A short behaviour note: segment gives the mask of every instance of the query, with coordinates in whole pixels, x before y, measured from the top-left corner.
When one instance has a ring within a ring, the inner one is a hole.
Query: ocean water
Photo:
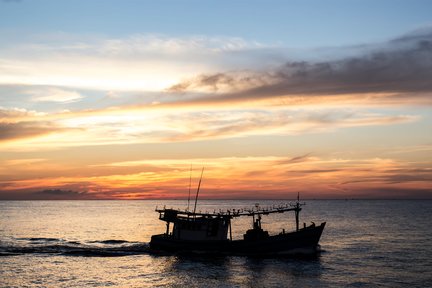
[[[158,206],[185,208],[186,201],[0,201],[0,287],[432,287],[432,201],[408,200],[309,200],[300,215],[300,222],[327,223],[320,242],[322,251],[316,258],[295,258],[279,257],[265,258],[230,256],[179,255],[157,254],[150,252],[148,243],[152,234],[162,233],[165,227],[154,210]],[[288,213],[263,216],[262,227],[272,233],[294,229],[294,214]],[[231,208],[242,208],[254,206],[257,201],[203,201],[198,202],[198,210],[207,211]],[[251,224],[250,216],[233,220],[233,237],[238,239]],[[258,201],[262,207],[285,203],[287,201],[264,201]]]

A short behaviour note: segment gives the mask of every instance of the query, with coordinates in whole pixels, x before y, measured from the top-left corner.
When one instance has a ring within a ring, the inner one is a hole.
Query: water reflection
[[[321,283],[320,279],[323,272],[323,267],[319,257],[311,258],[307,259],[303,258],[263,258],[236,256],[226,256],[183,255],[179,256],[171,256],[167,262],[166,268],[162,273],[169,278],[168,282],[170,287],[204,287],[208,286],[213,287],[275,287],[288,286],[295,283],[304,282],[311,286],[315,284],[317,285]]]

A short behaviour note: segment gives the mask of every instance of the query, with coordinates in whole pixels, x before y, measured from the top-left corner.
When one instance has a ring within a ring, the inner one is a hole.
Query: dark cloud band
[[[424,30],[391,41],[372,51],[359,56],[336,60],[316,62],[288,62],[276,69],[257,73],[251,73],[247,76],[242,73],[229,72],[210,75],[201,75],[193,79],[178,84],[170,88],[170,92],[182,93],[199,88],[203,88],[215,92],[203,99],[195,99],[199,101],[217,101],[250,100],[293,95],[316,96],[370,93],[394,93],[396,97],[412,97],[414,101],[419,98],[425,98],[432,102],[432,62],[432,31]],[[222,92],[227,86],[235,90],[241,87],[247,87],[236,92]],[[411,95],[417,93],[416,98]]]

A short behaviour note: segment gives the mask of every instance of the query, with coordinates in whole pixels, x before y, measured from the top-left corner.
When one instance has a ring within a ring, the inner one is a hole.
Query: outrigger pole
[[[201,175],[198,186],[196,195],[195,200],[194,209],[193,211],[195,217],[195,215],[196,209],[198,196],[199,194],[200,187],[202,179],[204,168],[203,166],[202,170]]]

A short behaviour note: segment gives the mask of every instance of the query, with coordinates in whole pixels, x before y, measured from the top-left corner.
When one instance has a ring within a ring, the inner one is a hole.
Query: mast
[[[296,227],[296,231],[299,231],[299,215],[300,209],[299,196],[299,192],[298,192],[296,205],[295,208],[295,213]]]
[[[201,175],[198,186],[196,195],[195,200],[194,208],[193,213],[194,215],[196,211],[196,209],[197,201],[199,193],[201,183],[204,169],[204,166],[202,169]]]
[[[190,179],[189,186],[188,201],[187,210],[189,211],[190,198],[191,186],[191,177],[192,169],[192,165],[191,163],[190,170]]]

